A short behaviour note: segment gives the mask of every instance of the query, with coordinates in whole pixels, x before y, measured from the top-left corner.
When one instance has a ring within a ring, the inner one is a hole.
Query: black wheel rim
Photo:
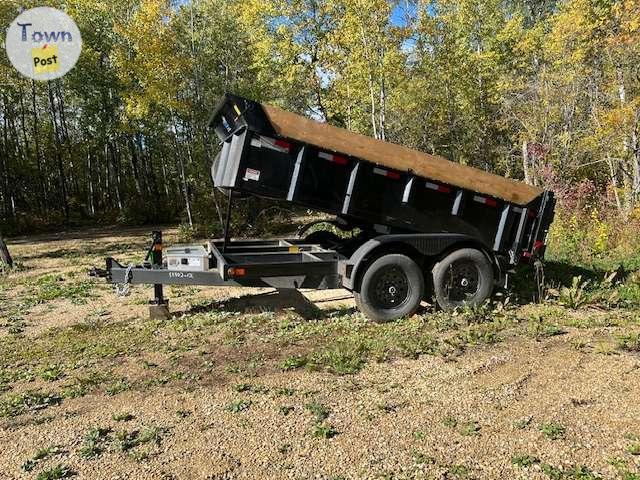
[[[377,308],[384,309],[395,309],[403,305],[407,300],[409,296],[410,290],[409,282],[406,274],[402,268],[394,265],[389,265],[379,270],[374,276],[372,280],[372,302]]]
[[[477,266],[473,261],[465,260],[458,260],[451,264],[445,277],[445,290],[447,298],[450,302],[455,302],[460,303],[468,300],[477,294],[480,284],[480,274]]]

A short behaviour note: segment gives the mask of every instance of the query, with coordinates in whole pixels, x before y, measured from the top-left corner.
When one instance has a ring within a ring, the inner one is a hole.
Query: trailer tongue
[[[175,284],[267,286],[278,288],[346,288],[352,291],[361,310],[374,321],[390,320],[414,313],[423,299],[435,298],[442,308],[482,303],[491,295],[494,285],[506,285],[507,274],[523,259],[543,259],[547,232],[552,221],[555,201],[551,192],[393,144],[377,140],[226,93],[209,121],[223,145],[211,169],[214,186],[229,192],[228,219],[235,193],[288,201],[335,215],[334,225],[342,230],[360,232],[344,239],[328,231],[317,231],[301,239],[251,240],[229,240],[228,221],[223,239],[200,246],[187,246],[190,255],[170,252],[162,262],[161,246],[155,241],[155,261],[127,267],[107,258],[106,278],[113,283],[145,283],[157,285],[155,304],[163,306],[162,284]]]

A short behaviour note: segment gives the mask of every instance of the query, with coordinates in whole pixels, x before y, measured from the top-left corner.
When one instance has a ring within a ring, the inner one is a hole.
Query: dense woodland
[[[34,82],[18,75],[3,54],[0,64],[0,229],[7,235],[45,227],[94,223],[131,223],[179,221],[187,225],[216,225],[220,218],[207,172],[218,147],[217,139],[205,128],[208,115],[224,90],[262,100],[375,137],[443,155],[449,159],[553,189],[559,194],[569,230],[582,223],[598,229],[592,242],[610,242],[612,223],[638,225],[640,194],[640,0],[393,0],[73,0],[48,2],[72,15],[83,34],[83,52],[76,67],[60,81]],[[7,26],[23,8],[35,7],[40,2],[1,0],[0,22]]]

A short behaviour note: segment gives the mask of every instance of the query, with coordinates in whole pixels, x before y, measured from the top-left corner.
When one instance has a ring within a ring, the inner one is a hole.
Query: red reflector
[[[497,207],[497,201],[493,199],[489,198],[485,198],[485,205],[487,205],[493,207]]]
[[[451,188],[447,187],[448,186],[439,185],[437,189],[440,192],[445,193],[449,193],[451,192]]]
[[[401,176],[400,173],[396,172],[387,171],[385,176],[391,179],[396,180],[400,179]]]
[[[341,156],[335,155],[333,157],[333,162],[340,165],[346,165],[348,162],[347,158]]]
[[[537,240],[534,242],[533,249],[534,252],[539,250],[544,247],[544,243],[540,240]]]
[[[234,277],[238,277],[243,276],[247,273],[246,272],[245,268],[236,268],[232,267],[228,269],[228,272],[229,276]]]
[[[280,139],[276,139],[275,141],[275,145],[276,145],[283,148],[289,149],[291,146],[292,145],[288,142]]]

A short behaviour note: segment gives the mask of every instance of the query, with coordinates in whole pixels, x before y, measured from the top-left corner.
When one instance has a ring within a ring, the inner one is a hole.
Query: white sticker
[[[247,168],[245,172],[244,180],[246,181],[249,180],[258,181],[260,177],[260,171],[255,169]]]

